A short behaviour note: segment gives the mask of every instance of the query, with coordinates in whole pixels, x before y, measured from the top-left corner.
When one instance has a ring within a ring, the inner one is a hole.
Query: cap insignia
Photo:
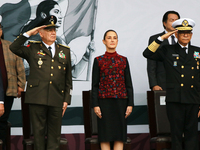
[[[187,27],[188,25],[188,21],[187,20],[183,20],[182,25],[182,26]]]

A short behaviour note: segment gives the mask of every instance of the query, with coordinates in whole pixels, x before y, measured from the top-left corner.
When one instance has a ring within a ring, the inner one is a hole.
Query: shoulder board
[[[31,43],[41,43],[41,41],[28,41]]]
[[[65,45],[59,44],[58,45],[68,48],[70,48],[70,47]]]

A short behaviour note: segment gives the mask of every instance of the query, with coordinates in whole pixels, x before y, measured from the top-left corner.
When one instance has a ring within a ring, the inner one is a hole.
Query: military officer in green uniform
[[[30,71],[25,98],[25,103],[28,103],[30,107],[30,111],[31,121],[33,129],[34,139],[34,150],[45,150],[45,129],[47,126],[47,150],[57,150],[59,149],[61,130],[61,121],[67,107],[71,103],[72,85],[71,64],[70,51],[69,47],[64,46],[56,43],[56,20],[55,16],[51,16],[48,18],[37,27],[19,36],[10,46],[10,50],[17,55],[27,60],[30,66]],[[23,46],[30,36],[37,34],[38,32],[41,37],[42,41],[38,41],[30,42],[28,46]]]
[[[195,46],[191,46],[190,42],[192,35],[192,30],[195,24],[194,20],[187,18],[183,18],[175,21],[172,25],[176,30],[172,32],[167,33],[159,37],[147,47],[143,53],[144,57],[155,60],[163,61],[165,67],[166,73],[166,109],[170,124],[172,139],[172,150],[183,150],[182,143],[184,141],[184,150],[199,150],[198,145],[198,115],[200,100],[200,94],[199,96],[200,88],[200,71],[199,67],[200,55],[200,48]],[[171,35],[174,33],[178,40],[178,42],[174,45],[166,45],[160,48],[158,48],[161,43]]]

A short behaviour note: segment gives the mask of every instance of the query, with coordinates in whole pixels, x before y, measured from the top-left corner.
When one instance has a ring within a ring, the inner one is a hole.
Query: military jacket
[[[188,49],[188,54],[183,54],[185,53],[181,47],[178,43],[174,45],[165,45],[160,48],[156,48],[162,43],[158,40],[155,40],[151,45],[147,47],[143,53],[144,57],[155,60],[163,61],[166,72],[166,101],[169,102],[187,103],[192,104],[200,104],[200,94],[199,96],[200,88],[200,78],[199,80],[200,74],[199,64],[200,58],[200,48],[189,44]]]
[[[69,47],[63,46],[64,45],[55,44],[56,46],[55,56],[52,58],[50,51],[46,47],[41,41],[35,42],[30,42],[28,46],[23,46],[23,44],[29,39],[21,34],[10,46],[10,50],[17,55],[27,60],[30,66],[30,73],[28,81],[25,99],[26,103],[47,105],[50,106],[62,107],[63,102],[71,103],[72,78],[71,69],[71,64],[70,51]]]

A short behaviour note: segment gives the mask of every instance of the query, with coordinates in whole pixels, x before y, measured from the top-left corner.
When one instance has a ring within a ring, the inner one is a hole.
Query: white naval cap
[[[175,21],[172,23],[172,27],[178,30],[192,30],[195,25],[195,24],[194,20],[187,18],[182,18],[180,19],[179,19]]]

